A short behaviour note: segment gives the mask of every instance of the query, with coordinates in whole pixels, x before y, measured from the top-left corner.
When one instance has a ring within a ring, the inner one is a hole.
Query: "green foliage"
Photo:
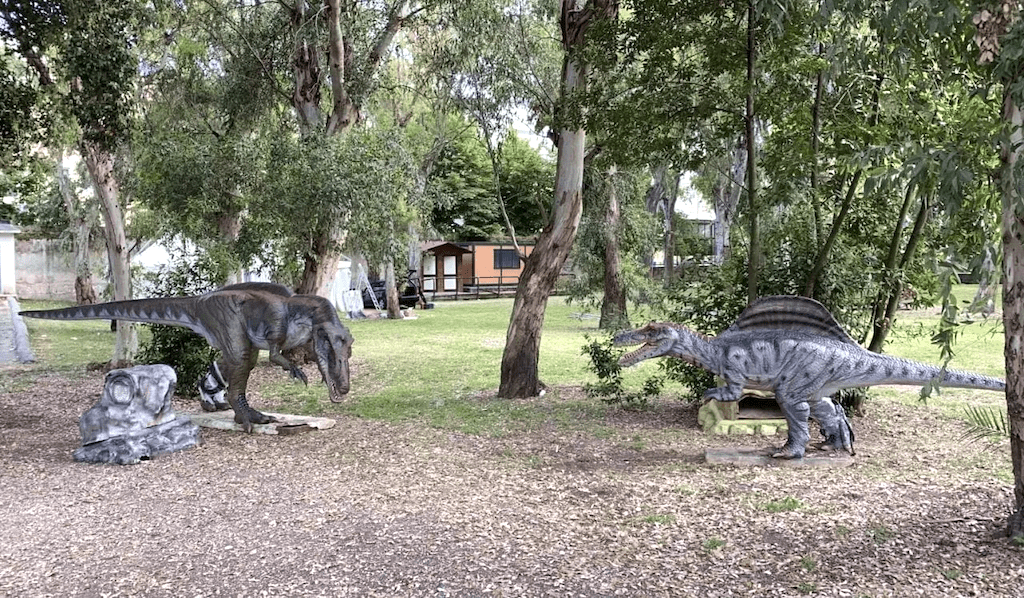
[[[782,512],[793,511],[800,508],[802,504],[800,500],[790,497],[786,497],[780,500],[766,502],[762,507],[764,510],[770,513],[778,513]]]
[[[717,537],[712,537],[702,542],[702,550],[707,553],[710,553],[726,545],[726,541],[723,540]]]
[[[817,560],[812,557],[808,556],[802,556],[800,560],[801,567],[808,572],[813,572],[817,567]]]
[[[458,241],[496,240],[507,237],[509,233],[500,210],[496,192],[493,168],[484,145],[476,135],[463,134],[445,145],[439,155],[427,184],[427,192],[431,197],[430,225],[443,239]],[[544,225],[548,206],[553,199],[554,167],[511,130],[502,141],[498,158],[498,182],[510,222],[518,236],[536,235]]]
[[[598,376],[599,382],[595,384],[585,384],[584,389],[588,396],[598,397],[606,403],[620,405],[627,409],[641,409],[646,408],[651,398],[660,394],[663,387],[663,379],[657,375],[645,379],[639,392],[628,392],[623,388],[622,369],[617,360],[622,352],[614,349],[609,338],[603,342],[584,336],[590,342],[582,347],[582,353],[590,358],[589,369]]]
[[[501,236],[503,229],[500,215],[494,192],[491,168],[485,149],[475,136],[463,135],[446,144],[439,154],[427,184],[427,193],[432,195],[431,226],[441,238],[454,241],[487,240]]]
[[[178,380],[177,393],[193,398],[198,395],[197,383],[206,373],[210,363],[216,359],[218,354],[203,338],[187,328],[154,324],[145,324],[151,332],[150,340],[142,342],[137,358],[140,362],[150,364],[166,364],[174,369]],[[143,276],[145,294],[155,297],[186,296],[198,295],[218,287],[223,275],[215,263],[194,253],[182,252],[175,258],[170,266],[161,267],[156,271]]]
[[[883,524],[872,526],[868,531],[868,532],[874,542],[878,544],[882,544],[896,537],[896,532]]]
[[[140,29],[144,10],[143,5],[131,2],[111,3],[98,0],[84,0],[64,4],[67,40],[63,47],[63,65],[69,76],[78,82],[71,88],[70,107],[82,129],[83,139],[111,151],[130,137],[137,110],[135,88],[139,67],[133,38]]]
[[[964,412],[969,426],[963,437],[974,440],[989,439],[987,440],[1000,440],[1009,438],[1011,434],[1010,425],[1005,409],[992,407],[987,408],[974,405],[964,406]]]

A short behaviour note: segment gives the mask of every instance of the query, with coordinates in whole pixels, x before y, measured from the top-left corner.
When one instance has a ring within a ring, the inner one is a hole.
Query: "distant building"
[[[22,232],[19,228],[5,220],[0,222],[0,295],[16,295],[16,265],[15,234]]]
[[[424,293],[430,298],[467,298],[505,295],[514,293],[524,265],[522,258],[531,254],[534,248],[532,243],[519,245],[522,257],[512,243],[430,241],[422,244],[423,256],[419,273]]]

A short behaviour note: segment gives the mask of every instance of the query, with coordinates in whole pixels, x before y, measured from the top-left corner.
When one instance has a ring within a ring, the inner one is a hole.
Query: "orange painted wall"
[[[464,261],[471,260],[471,268],[472,276],[476,278],[477,284],[486,285],[509,284],[516,284],[525,265],[521,259],[517,269],[495,269],[494,264],[494,251],[498,249],[514,250],[516,246],[509,244],[473,243],[471,247],[474,253],[464,256]],[[533,245],[520,245],[521,253],[527,256],[533,252]]]

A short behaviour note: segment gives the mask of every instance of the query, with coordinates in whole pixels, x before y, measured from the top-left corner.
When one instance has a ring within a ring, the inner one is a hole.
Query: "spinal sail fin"
[[[816,335],[859,346],[849,335],[821,303],[807,297],[779,295],[762,297],[755,301],[742,312],[734,324],[723,333],[742,331],[747,332],[757,330],[782,330]]]

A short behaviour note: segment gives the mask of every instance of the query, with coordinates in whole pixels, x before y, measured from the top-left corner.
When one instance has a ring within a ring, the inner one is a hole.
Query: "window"
[[[521,261],[519,256],[515,249],[494,249],[494,269],[520,269],[521,265]]]

